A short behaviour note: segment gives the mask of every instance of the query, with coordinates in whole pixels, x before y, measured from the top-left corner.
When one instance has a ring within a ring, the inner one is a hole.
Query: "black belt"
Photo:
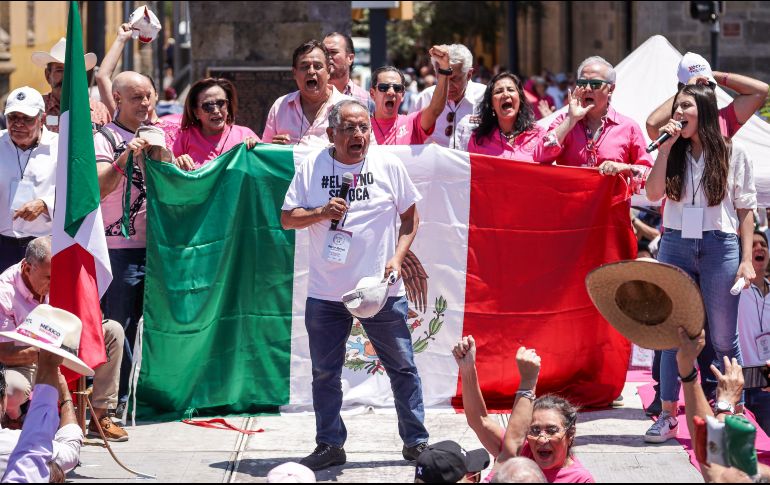
[[[2,235],[0,235],[0,244],[8,246],[25,247],[33,240],[35,239],[35,237],[19,238],[10,237]]]

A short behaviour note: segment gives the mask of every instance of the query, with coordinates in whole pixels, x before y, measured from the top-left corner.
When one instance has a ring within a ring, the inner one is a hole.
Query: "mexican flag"
[[[421,223],[412,251],[409,276],[425,287],[427,307],[411,300],[408,320],[427,407],[462,406],[458,370],[450,350],[461,336],[472,334],[478,345],[477,364],[481,386],[490,408],[510,409],[519,380],[514,355],[519,345],[536,348],[543,362],[538,393],[557,392],[584,406],[608,405],[622,390],[632,346],[599,315],[585,291],[584,278],[590,270],[606,262],[636,257],[636,242],[630,226],[627,184],[619,177],[603,177],[591,169],[535,165],[454,151],[434,145],[369,148],[394,152],[401,159],[423,197],[418,206]],[[145,321],[137,409],[139,416],[176,418],[196,412],[203,415],[265,411],[296,411],[312,409],[310,360],[304,314],[308,280],[308,230],[284,231],[280,224],[280,208],[296,165],[310,152],[306,149],[261,144],[249,152],[241,144],[195,172],[185,173],[168,163],[147,162],[148,234]],[[390,382],[362,327],[356,321],[348,340],[342,378],[345,406],[393,406]]]
[[[78,356],[91,368],[106,362],[100,298],[111,282],[112,278],[100,207],[100,195],[96,167],[80,17],[77,2],[71,1],[69,13],[64,76],[60,109],[58,155],[56,177],[56,193],[52,243],[52,263],[50,297],[50,304],[79,316],[83,325]]]

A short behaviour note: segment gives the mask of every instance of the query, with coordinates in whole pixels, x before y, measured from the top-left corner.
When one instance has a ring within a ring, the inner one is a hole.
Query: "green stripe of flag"
[[[289,146],[261,145],[250,151],[240,145],[193,173],[182,172],[170,164],[151,161],[147,164],[147,217],[148,225],[143,350],[138,395],[138,413],[144,418],[180,418],[187,410],[196,409],[202,414],[231,414],[271,409],[289,402],[292,306],[295,233],[281,229],[280,208],[294,172],[293,152]]]
[[[68,113],[68,127],[59,130],[67,134],[68,152],[68,172],[66,192],[66,213],[64,223],[65,232],[74,238],[85,218],[99,207],[100,193],[96,171],[87,78],[86,74],[81,23],[77,1],[71,1],[69,10],[65,64],[65,70],[62,89],[60,113]]]

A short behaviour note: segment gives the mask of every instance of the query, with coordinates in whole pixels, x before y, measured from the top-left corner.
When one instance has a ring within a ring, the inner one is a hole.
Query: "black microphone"
[[[651,153],[653,151],[657,149],[664,143],[671,138],[672,135],[667,132],[663,132],[656,140],[650,143],[646,150],[647,153]],[[676,121],[674,122],[678,124],[678,128],[681,129],[687,124],[687,121],[680,122]]]
[[[348,192],[353,181],[353,174],[350,172],[345,172],[342,176],[342,184],[340,189],[339,198],[347,199]],[[336,230],[339,220],[334,219],[331,223],[331,230]]]

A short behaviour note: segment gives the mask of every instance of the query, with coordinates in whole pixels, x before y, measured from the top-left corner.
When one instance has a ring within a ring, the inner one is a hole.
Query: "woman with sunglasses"
[[[519,348],[516,355],[516,362],[521,378],[507,428],[503,428],[488,412],[479,384],[475,365],[476,347],[473,337],[469,335],[461,339],[452,351],[459,366],[462,386],[463,405],[468,423],[486,450],[496,458],[493,471],[484,481],[492,480],[496,471],[508,460],[516,456],[528,457],[535,461],[550,483],[594,483],[592,475],[571,452],[576,431],[577,408],[566,400],[557,396],[546,395],[536,399],[535,394],[540,368],[540,358],[533,349]]]
[[[500,72],[488,84],[479,108],[480,123],[471,136],[468,146],[468,152],[490,155],[525,162],[552,162],[558,153],[556,147],[545,148],[543,142],[546,130],[536,124],[532,107],[526,97],[519,78],[510,72]]]
[[[617,113],[610,105],[611,97],[615,87],[616,74],[612,65],[601,57],[595,56],[583,61],[578,69],[577,87],[574,93],[568,94],[568,113],[557,117],[551,125],[547,139],[547,145],[558,147],[558,155],[555,162],[559,165],[586,167],[597,167],[601,175],[623,175],[631,178],[639,187],[652,164],[652,158],[646,151],[646,146],[641,127],[632,119]]]
[[[725,355],[741,362],[737,325],[739,296],[731,294],[731,289],[742,277],[747,288],[755,276],[752,260],[752,250],[754,223],[753,210],[758,205],[752,163],[739,145],[730,142],[720,131],[719,116],[715,93],[710,87],[696,84],[683,87],[675,97],[671,121],[661,129],[673,136],[659,147],[655,164],[647,180],[646,195],[651,202],[667,198],[663,219],[664,232],[659,247],[658,260],[681,268],[699,284],[705,305],[707,331],[719,363]],[[663,412],[645,435],[645,442],[659,443],[677,436],[677,417],[679,390],[676,349],[663,351],[661,362],[660,385]],[[698,377],[696,372],[691,376],[678,376],[688,382]]]
[[[173,153],[183,170],[195,170],[242,142],[251,150],[260,140],[250,128],[233,124],[237,113],[237,94],[234,86],[229,80],[218,78],[205,78],[193,84],[186,99],[182,118],[181,129],[173,146]]]
[[[372,125],[377,144],[382,145],[417,145],[424,144],[433,131],[438,118],[443,112],[446,102],[448,90],[448,73],[452,73],[449,61],[449,54],[446,46],[434,46],[430,49],[429,54],[438,67],[438,83],[429,105],[421,110],[403,116],[397,112],[403,100],[405,91],[405,79],[403,73],[395,67],[387,66],[375,70],[372,77],[373,81],[370,93],[375,105],[375,110],[372,120]]]

